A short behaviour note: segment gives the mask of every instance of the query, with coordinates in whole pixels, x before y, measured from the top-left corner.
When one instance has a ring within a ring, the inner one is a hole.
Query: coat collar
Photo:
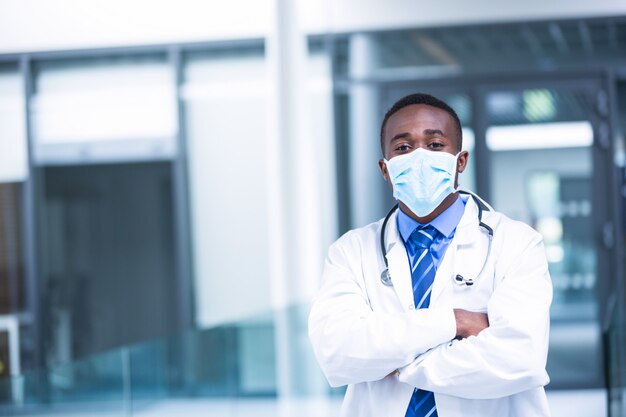
[[[387,224],[385,244],[390,275],[391,275],[394,289],[403,306],[414,306],[412,289],[410,267],[404,244],[397,226],[397,210],[390,218]],[[457,246],[469,244],[475,242],[478,229],[478,209],[474,200],[470,196],[465,205],[465,210],[458,225],[454,236],[438,269],[431,299],[433,303],[444,289],[454,269],[454,260]]]
[[[460,245],[471,243],[475,238],[475,234],[479,227],[478,214],[478,208],[473,198],[469,197],[465,206],[465,211],[458,225],[453,242]]]
[[[465,244],[474,239],[476,237],[472,234],[477,230],[478,224],[478,208],[473,198],[469,197],[466,202],[465,206],[465,210],[458,224],[453,241],[459,244]],[[390,218],[387,224],[387,228],[385,240],[386,251],[388,254],[392,251],[394,247],[400,246],[404,250],[403,240],[397,226],[398,208]]]

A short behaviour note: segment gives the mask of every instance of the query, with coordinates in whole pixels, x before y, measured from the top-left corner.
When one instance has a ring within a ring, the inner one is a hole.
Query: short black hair
[[[406,96],[398,100],[386,113],[381,124],[380,135],[380,141],[381,149],[384,155],[384,146],[383,142],[384,138],[384,130],[387,122],[390,117],[401,109],[410,105],[419,104],[428,105],[445,111],[453,118],[457,132],[458,151],[462,150],[462,131],[460,119],[455,111],[445,102],[431,95],[424,93],[415,93]]]

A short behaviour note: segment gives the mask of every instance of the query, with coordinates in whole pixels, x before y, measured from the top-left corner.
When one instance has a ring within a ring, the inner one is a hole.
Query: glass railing
[[[297,306],[236,322],[205,329],[192,330],[164,338],[121,348],[43,370],[25,373],[16,377],[0,380],[0,415],[39,416],[226,416],[337,416],[344,389],[330,389],[314,359],[307,336],[306,327],[307,306]]]
[[[252,415],[256,417],[338,417],[345,388],[331,389],[323,376],[313,355],[307,333],[308,306],[295,306],[289,308],[205,329],[195,329],[163,338],[120,348],[42,370],[25,373],[17,377],[0,380],[0,416],[43,416],[170,417],[235,417]],[[549,390],[548,397],[555,416],[561,405],[581,404],[581,409],[591,401],[580,396],[585,391],[575,390],[566,392]],[[608,331],[606,342],[612,346],[622,342],[624,332]],[[612,363],[611,377],[622,380],[624,373],[617,374],[618,364]],[[596,403],[603,405],[602,393],[588,393]],[[612,403],[620,407],[622,395],[614,392]]]

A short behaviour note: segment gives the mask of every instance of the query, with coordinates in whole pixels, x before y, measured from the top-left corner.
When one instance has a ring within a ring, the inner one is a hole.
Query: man
[[[348,385],[341,416],[439,417],[541,417],[549,415],[544,389],[549,380],[545,368],[548,345],[549,317],[552,289],[541,236],[529,227],[492,210],[479,198],[457,192],[458,174],[464,172],[469,154],[461,150],[462,136],[458,116],[447,104],[429,95],[415,94],[400,99],[385,115],[381,129],[381,146],[384,159],[379,161],[380,172],[392,189],[399,206],[387,219],[347,232],[330,247],[320,290],[313,303],[309,319],[309,335],[320,366],[332,386]]]

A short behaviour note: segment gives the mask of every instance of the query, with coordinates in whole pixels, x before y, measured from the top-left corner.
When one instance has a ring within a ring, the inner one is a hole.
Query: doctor
[[[548,346],[549,316],[552,288],[541,236],[529,227],[492,210],[478,198],[457,192],[458,174],[464,172],[469,156],[462,148],[461,126],[457,114],[445,103],[427,94],[413,94],[398,101],[385,115],[381,129],[381,146],[384,159],[379,161],[379,168],[398,202],[399,209],[390,213],[386,223],[382,220],[346,233],[330,247],[323,274],[321,287],[313,303],[309,318],[309,335],[320,366],[332,386],[348,385],[341,416],[380,417],[539,417],[550,416],[544,390],[549,379],[545,369]]]

